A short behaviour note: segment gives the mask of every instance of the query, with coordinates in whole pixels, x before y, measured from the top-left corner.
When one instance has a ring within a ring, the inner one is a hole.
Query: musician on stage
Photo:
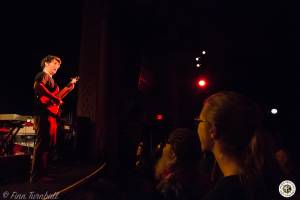
[[[42,59],[41,62],[42,71],[38,73],[35,77],[34,82],[35,104],[35,121],[37,136],[37,140],[34,148],[30,180],[32,182],[40,178],[43,180],[49,180],[53,179],[47,174],[49,154],[54,147],[56,143],[57,135],[57,115],[52,113],[47,106],[51,102],[56,105],[62,104],[62,99],[56,96],[59,91],[59,87],[55,82],[53,78],[60,66],[62,62],[60,58],[52,55],[48,55]],[[47,103],[43,102],[47,99]]]

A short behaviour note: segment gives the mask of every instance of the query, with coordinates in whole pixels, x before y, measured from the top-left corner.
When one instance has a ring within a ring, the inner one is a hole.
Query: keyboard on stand
[[[13,153],[13,149],[16,141],[16,137],[19,132],[23,134],[27,132],[26,129],[27,129],[34,133],[33,124],[33,120],[32,116],[25,116],[17,114],[0,114],[0,155],[12,155]]]

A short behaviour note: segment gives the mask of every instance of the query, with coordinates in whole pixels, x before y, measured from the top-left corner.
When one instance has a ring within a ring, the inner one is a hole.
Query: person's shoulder
[[[243,185],[240,180],[239,176],[227,176],[229,177],[224,177],[219,180],[216,184],[214,188],[206,195],[204,199],[207,200],[229,200],[240,199],[244,199],[246,198],[245,194],[245,190],[243,189]]]
[[[43,71],[38,72],[35,76],[35,80],[41,80],[46,78],[50,76],[49,75]]]
[[[161,191],[161,192],[165,192],[175,188],[174,186],[177,185],[177,181],[174,175],[174,173],[170,173],[161,180],[160,181],[157,186],[157,189]]]
[[[216,185],[216,186],[225,191],[242,190],[243,186],[243,184],[241,180],[241,177],[237,175],[231,175],[233,176],[229,176],[221,178],[219,182]]]

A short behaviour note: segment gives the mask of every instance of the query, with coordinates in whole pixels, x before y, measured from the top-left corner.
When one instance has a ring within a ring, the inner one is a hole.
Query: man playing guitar
[[[48,180],[52,179],[47,175],[48,161],[48,157],[49,153],[54,147],[56,143],[57,135],[57,118],[59,115],[59,106],[63,103],[62,98],[75,87],[74,86],[78,78],[72,80],[67,87],[65,87],[61,92],[58,86],[55,82],[53,78],[62,63],[60,58],[52,55],[48,55],[41,60],[41,66],[43,70],[36,75],[34,81],[35,103],[35,124],[37,135],[37,140],[34,148],[32,164],[30,182],[42,177],[42,180]]]

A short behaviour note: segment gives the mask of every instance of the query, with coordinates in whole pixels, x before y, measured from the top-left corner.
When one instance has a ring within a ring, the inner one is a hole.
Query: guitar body
[[[45,105],[48,111],[52,114],[56,116],[59,116],[59,109],[60,105],[57,104],[49,98],[45,96],[41,96],[43,97],[40,97],[40,102],[44,105]]]
[[[48,97],[44,96],[41,96],[39,99],[42,104],[46,106],[48,111],[52,114],[56,116],[59,116],[60,114],[60,104],[58,104]],[[60,91],[58,91],[58,90],[52,93],[52,94],[61,99],[62,99],[70,92],[74,89],[75,82],[76,83],[79,79],[79,77],[74,77],[76,78],[72,78],[71,82],[65,87]]]
[[[59,105],[53,104],[49,105],[48,105],[47,109],[51,112],[50,113],[54,114],[55,116],[59,116],[60,114],[59,109]]]

